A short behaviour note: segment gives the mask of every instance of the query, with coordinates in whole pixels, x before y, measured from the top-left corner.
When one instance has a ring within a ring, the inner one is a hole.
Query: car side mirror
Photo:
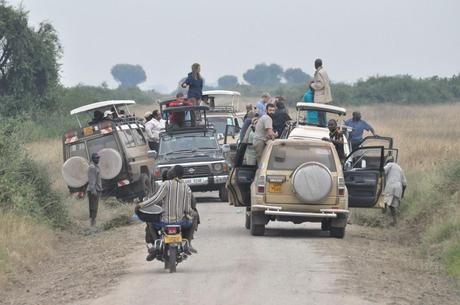
[[[222,146],[222,150],[225,154],[226,153],[230,152],[230,145],[228,144],[223,144]]]
[[[149,150],[147,153],[148,158],[153,159],[157,159],[158,157],[158,152],[154,150]]]

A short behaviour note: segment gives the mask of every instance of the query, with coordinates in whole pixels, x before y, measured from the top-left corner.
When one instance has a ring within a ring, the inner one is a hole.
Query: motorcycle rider
[[[158,205],[162,207],[163,211],[160,223],[151,223],[147,225],[150,230],[146,230],[146,242],[149,244],[159,238],[158,234],[158,230],[165,225],[170,224],[180,224],[182,229],[182,236],[189,241],[189,252],[198,253],[192,246],[191,242],[194,236],[194,232],[197,228],[198,222],[198,216],[192,207],[192,192],[190,188],[182,179],[184,172],[184,168],[178,164],[172,168],[168,174],[170,180],[164,181],[155,194],[150,198],[136,206],[136,212],[151,205]],[[148,245],[148,256],[145,260],[150,261],[154,259],[159,249],[155,249],[152,245]]]

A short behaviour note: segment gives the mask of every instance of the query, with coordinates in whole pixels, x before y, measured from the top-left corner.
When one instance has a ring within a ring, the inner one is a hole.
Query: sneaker
[[[196,249],[191,245],[189,245],[188,250],[189,252],[194,253],[198,253]]]
[[[151,261],[155,259],[156,255],[156,252],[154,248],[153,247],[148,249],[148,254],[146,258],[147,261]]]

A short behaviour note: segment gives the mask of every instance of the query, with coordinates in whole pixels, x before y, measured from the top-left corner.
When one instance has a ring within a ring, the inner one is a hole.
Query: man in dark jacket
[[[291,120],[291,119],[282,100],[278,99],[277,103],[275,104],[276,108],[276,110],[273,116],[273,128],[278,134],[280,137],[284,130],[286,122]]]
[[[87,192],[89,203],[89,207],[90,225],[95,227],[96,223],[96,218],[98,210],[98,205],[100,194],[102,190],[102,185],[99,166],[98,165],[100,157],[96,152],[91,155],[91,162],[88,171],[88,181]]]

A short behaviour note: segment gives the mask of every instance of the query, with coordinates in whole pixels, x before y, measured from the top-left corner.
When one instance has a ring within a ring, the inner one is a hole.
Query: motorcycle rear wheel
[[[175,273],[176,271],[177,250],[177,247],[170,247],[169,250],[169,255],[168,259],[169,263],[169,272],[171,273]]]

